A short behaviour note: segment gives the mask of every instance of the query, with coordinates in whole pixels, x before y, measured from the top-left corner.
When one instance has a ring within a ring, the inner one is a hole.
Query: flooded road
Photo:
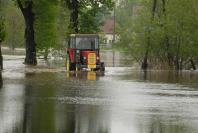
[[[172,71],[149,71],[145,73],[141,71],[136,71],[130,68],[122,67],[111,67],[107,68],[105,74],[96,74],[95,80],[89,78],[88,73],[72,74],[68,75],[63,68],[59,68],[29,67],[22,65],[23,59],[5,60],[1,83],[0,94],[0,133],[198,133],[198,72],[185,71],[179,73]]]

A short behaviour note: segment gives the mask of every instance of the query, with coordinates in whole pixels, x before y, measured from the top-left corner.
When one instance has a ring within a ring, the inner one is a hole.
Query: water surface
[[[198,73],[190,71],[177,72],[171,71],[148,71],[147,73],[124,67],[108,67],[105,74],[97,74],[96,79],[89,80],[86,72],[78,74],[69,74],[65,72],[64,68],[26,67],[22,64],[23,59],[5,60],[4,70],[0,76],[2,76],[0,92],[0,132],[3,133],[86,133],[198,133],[198,127]]]

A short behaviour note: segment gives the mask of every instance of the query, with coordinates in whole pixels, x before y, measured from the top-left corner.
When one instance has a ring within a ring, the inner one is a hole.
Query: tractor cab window
[[[76,37],[76,49],[80,49],[81,50],[85,49],[89,50],[98,49],[99,48],[98,43],[98,38],[94,37]]]
[[[75,48],[75,39],[76,38],[72,37],[69,42],[69,48]]]

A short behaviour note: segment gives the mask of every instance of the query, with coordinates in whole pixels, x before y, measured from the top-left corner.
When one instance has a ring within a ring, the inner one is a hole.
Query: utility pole
[[[113,16],[113,43],[115,43],[115,39],[116,39],[115,35],[115,31],[116,25],[115,27],[116,21],[116,5],[115,3],[114,7]],[[113,49],[113,67],[115,67],[115,52]],[[115,2],[116,3],[116,0]]]
[[[113,29],[113,43],[115,43],[115,31],[116,25],[115,27],[116,21],[116,4],[114,5],[113,18],[113,26],[114,24]]]

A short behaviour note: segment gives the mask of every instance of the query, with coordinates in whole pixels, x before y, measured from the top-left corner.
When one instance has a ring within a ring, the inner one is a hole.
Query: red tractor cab
[[[71,34],[70,37],[68,46],[67,51],[67,64],[66,66],[68,71],[75,71],[85,69],[89,69],[95,71],[105,71],[105,69],[104,62],[101,62],[100,57],[99,39],[99,35],[95,34]]]

